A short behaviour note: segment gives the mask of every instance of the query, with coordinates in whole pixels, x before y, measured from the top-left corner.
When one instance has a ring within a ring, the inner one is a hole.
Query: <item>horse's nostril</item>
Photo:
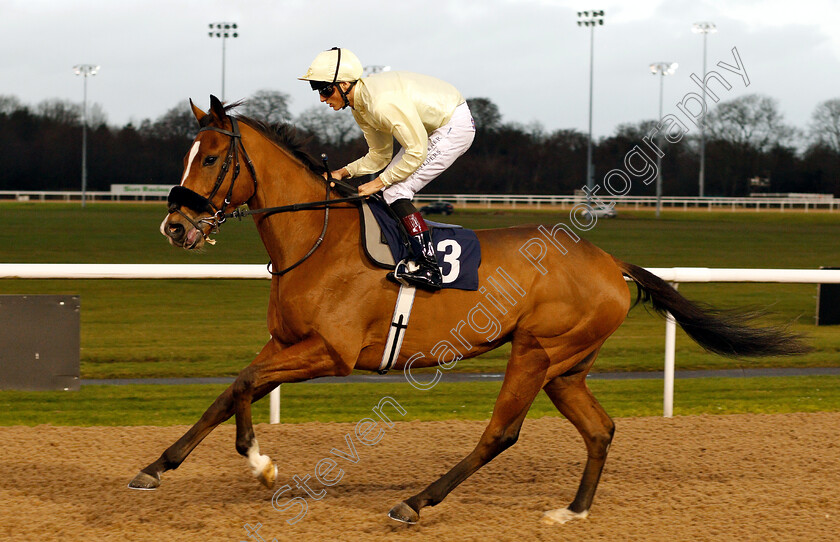
[[[183,237],[185,230],[184,225],[177,223],[171,223],[167,225],[167,232],[170,237],[174,239],[178,239]]]

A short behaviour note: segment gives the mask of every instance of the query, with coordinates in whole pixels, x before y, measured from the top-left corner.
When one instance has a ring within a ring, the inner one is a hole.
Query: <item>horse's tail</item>
[[[751,325],[752,321],[763,314],[754,311],[746,312],[719,309],[689,301],[664,280],[640,267],[616,260],[621,272],[634,281],[639,289],[639,297],[636,302],[648,304],[658,313],[664,316],[666,312],[671,314],[674,319],[693,340],[708,351],[730,357],[752,357],[802,354],[810,351],[811,347],[804,343],[801,336],[790,332],[783,326],[760,327]]]

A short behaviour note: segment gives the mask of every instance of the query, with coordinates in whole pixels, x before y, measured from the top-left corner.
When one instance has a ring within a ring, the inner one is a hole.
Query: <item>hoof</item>
[[[576,519],[584,519],[588,517],[589,512],[585,511],[578,513],[572,511],[567,508],[559,509],[544,512],[541,523],[549,525],[560,525]]]
[[[395,506],[389,511],[388,515],[391,519],[408,524],[416,524],[419,520],[419,513],[414,510],[403,501]]]
[[[156,490],[160,485],[160,479],[159,474],[154,475],[154,476],[141,471],[128,485],[128,488],[139,490]]]
[[[262,470],[257,477],[260,482],[264,486],[269,489],[273,488],[277,477],[277,467],[270,461]]]

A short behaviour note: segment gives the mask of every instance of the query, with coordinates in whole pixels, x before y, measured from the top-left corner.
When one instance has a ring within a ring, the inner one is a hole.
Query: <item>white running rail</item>
[[[257,264],[48,264],[0,263],[0,279],[231,279],[267,279],[272,278],[265,265]],[[840,284],[840,270],[816,269],[744,269],[681,267],[668,268],[648,268],[647,270],[676,286],[680,283],[729,282],[831,284]],[[665,344],[663,416],[673,417],[673,393],[675,368],[676,324],[670,316],[666,320]],[[279,386],[271,394],[271,423],[279,423]]]

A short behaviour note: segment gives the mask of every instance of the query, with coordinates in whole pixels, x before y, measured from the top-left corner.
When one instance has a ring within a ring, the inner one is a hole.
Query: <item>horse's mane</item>
[[[293,124],[287,123],[282,123],[274,125],[243,115],[237,114],[236,119],[252,128],[274,143],[286,149],[309,169],[316,174],[321,175],[326,171],[324,166],[304,149],[312,138],[301,134]],[[240,105],[243,101],[238,101],[224,106],[226,112]]]

